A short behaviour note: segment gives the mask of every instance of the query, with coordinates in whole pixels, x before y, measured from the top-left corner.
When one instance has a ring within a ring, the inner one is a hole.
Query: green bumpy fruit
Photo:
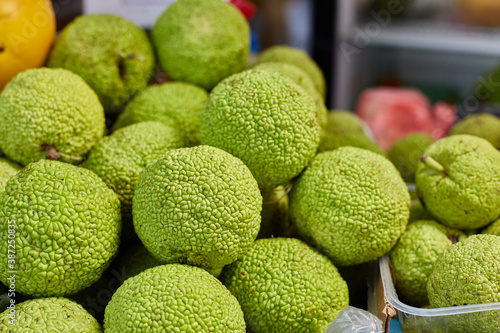
[[[136,95],[119,116],[113,128],[117,129],[137,123],[147,121],[158,121],[174,128],[183,136],[187,146],[194,146],[199,144],[200,115],[203,109],[208,96],[207,92],[201,88],[191,84],[180,82],[169,82],[159,85],[149,86]]]
[[[491,143],[496,149],[500,149],[500,119],[492,114],[482,113],[471,115],[458,122],[451,130],[449,135],[465,134],[477,136],[485,139]]]
[[[4,158],[0,158],[0,197],[3,193],[8,180],[14,176],[21,168],[20,166]]]
[[[500,262],[498,257],[500,252],[500,237],[493,235],[472,235],[466,239],[452,245],[440,256],[428,281],[427,290],[430,303],[433,308],[500,302]],[[450,332],[497,332],[500,319],[500,310],[467,314],[450,321]]]
[[[28,70],[17,75],[5,88],[0,96],[0,147],[8,158],[23,165],[46,158],[55,159],[59,158],[67,162],[79,162],[82,158],[104,135],[105,123],[103,108],[94,92],[78,75],[64,69],[55,69],[42,68]]]
[[[217,0],[178,0],[164,11],[157,20],[152,30],[152,38],[162,67],[172,79],[191,83],[209,90],[223,79],[244,69],[247,61],[250,45],[250,31],[249,26],[243,15],[233,5]]]
[[[155,67],[155,58],[153,49],[146,34],[140,27],[125,19],[114,15],[93,14],[78,17],[64,28],[56,41],[48,62],[49,67],[58,67],[65,68],[81,76],[98,95],[106,113],[112,113],[124,106],[132,96],[147,85]]]
[[[267,62],[256,65],[253,69],[280,73],[291,79],[309,93],[317,106],[318,118],[320,126],[323,131],[326,130],[328,110],[324,102],[324,98],[319,93],[316,89],[313,82],[307,73],[298,66],[292,64],[277,62]]]
[[[202,332],[245,333],[245,323],[241,308],[234,296],[223,286],[221,282],[202,269],[187,265],[174,264],[154,267],[126,280],[113,296],[105,311],[104,327],[106,332],[117,332],[121,333],[153,330],[155,331],[196,333]]]
[[[390,253],[390,257],[395,280],[395,285],[400,295],[404,297],[405,301],[410,304],[419,307],[429,304],[427,294],[427,282],[436,262],[442,253],[451,245],[466,238],[465,234],[457,230],[446,227],[432,220],[420,220],[410,224]]]
[[[366,149],[384,156],[386,156],[385,152],[372,140],[366,135],[364,127],[360,119],[356,115],[351,112],[334,110],[327,115],[327,123],[324,137],[318,148],[318,152],[330,151],[342,147],[348,146]]]
[[[0,332],[20,333],[35,332],[68,332],[99,333],[103,331],[100,325],[85,309],[74,301],[60,297],[51,297],[49,298],[41,298],[28,300],[16,305],[15,318],[15,324],[10,324],[10,311],[9,309],[0,314]]]
[[[122,215],[124,219],[124,234],[126,229],[133,231],[132,218],[132,201],[137,181],[141,172],[148,166],[154,163],[159,158],[165,154],[168,150],[183,147],[184,143],[182,138],[173,128],[158,122],[143,122],[122,128],[100,141],[93,149],[89,157],[82,166],[96,173],[118,196],[121,203]]]
[[[290,193],[290,216],[300,235],[312,246],[316,246],[332,260],[335,265],[342,266],[356,265],[376,259],[389,252],[404,231],[408,223],[410,207],[410,196],[406,185],[391,162],[378,154],[363,149],[351,147],[342,147],[333,151],[320,153],[307,169],[301,175]]]
[[[320,140],[320,128],[317,115],[317,110],[312,99],[308,93],[290,79],[280,74],[256,70],[249,70],[232,76],[219,83],[210,94],[204,110],[201,115],[201,140],[203,144],[217,147],[239,158],[248,166],[261,188],[274,188],[287,182],[298,175],[314,157]]]
[[[427,147],[435,141],[428,135],[423,133],[412,133],[397,141],[391,148],[388,153],[388,156],[391,161],[396,167],[404,180],[408,183],[415,183],[415,174],[419,161]]]
[[[484,234],[490,234],[500,236],[500,219],[498,219],[492,223],[485,228],[482,232]]]
[[[25,167],[8,182],[4,193],[0,198],[0,280],[7,285],[10,271],[17,270],[16,291],[35,297],[48,296],[61,296],[73,294],[87,287],[96,281],[107,267],[115,255],[118,249],[121,225],[120,204],[116,194],[100,179],[92,171],[57,161],[42,160]],[[11,239],[15,240],[16,263],[8,262],[10,246]]]
[[[326,95],[326,85],[324,77],[320,67],[316,63],[307,53],[302,50],[284,45],[278,45],[269,48],[260,53],[256,61],[257,64],[268,62],[281,62],[296,65],[309,75],[314,84],[316,89],[324,99]]]
[[[488,141],[478,137],[467,135],[453,135],[433,143],[426,149],[417,169],[416,178],[417,193],[426,209],[442,223],[450,227],[467,230],[484,227],[500,216],[500,160],[500,152],[493,147]]]
[[[261,220],[262,198],[257,183],[248,169],[240,160],[217,148],[206,146],[199,146],[191,148],[183,148],[169,151],[154,164],[146,168],[141,174],[137,184],[133,202],[133,223],[138,236],[151,254],[164,263],[183,263],[201,267],[211,271],[217,271],[241,257],[252,244],[258,233]]]
[[[246,323],[253,332],[265,333],[278,332],[324,332],[329,324],[333,321],[341,310],[349,304],[349,296],[347,284],[340,275],[337,269],[327,258],[297,239],[287,238],[258,239],[252,248],[239,260],[224,268],[221,279],[224,284],[238,300],[245,316]]]

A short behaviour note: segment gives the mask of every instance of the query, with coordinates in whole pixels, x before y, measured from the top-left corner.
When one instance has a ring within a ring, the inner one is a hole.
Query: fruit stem
[[[431,157],[425,154],[423,154],[421,158],[421,162],[425,164],[428,167],[447,176],[448,176],[448,174],[445,168],[439,163]]]
[[[61,155],[54,146],[50,145],[46,145],[45,149],[47,153],[47,159],[52,160],[59,160],[61,157]]]

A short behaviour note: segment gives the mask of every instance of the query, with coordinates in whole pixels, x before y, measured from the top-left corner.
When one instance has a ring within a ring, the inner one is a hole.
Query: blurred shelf
[[[370,46],[377,46],[413,49],[425,51],[446,53],[474,55],[489,57],[500,57],[500,28],[488,28],[476,27],[454,22],[420,21],[393,21],[388,26],[380,28],[380,33],[370,38]]]

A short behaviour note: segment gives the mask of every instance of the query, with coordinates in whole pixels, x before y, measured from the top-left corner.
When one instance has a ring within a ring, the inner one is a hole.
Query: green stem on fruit
[[[421,162],[424,163],[425,166],[443,174],[448,177],[448,173],[444,167],[438,162],[431,157],[425,154],[423,154],[421,158]]]

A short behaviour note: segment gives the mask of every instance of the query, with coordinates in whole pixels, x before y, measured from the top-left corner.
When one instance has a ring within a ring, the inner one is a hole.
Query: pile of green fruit
[[[0,147],[5,157],[0,157],[0,280],[6,287],[0,302],[5,310],[0,316],[0,331],[18,332],[39,331],[125,332],[142,331],[195,332],[324,332],[341,310],[353,302],[360,274],[366,274],[366,264],[390,252],[398,276],[397,285],[408,299],[434,307],[500,301],[500,263],[491,258],[500,251],[500,236],[467,236],[481,228],[499,233],[495,220],[500,217],[500,154],[488,141],[475,136],[459,134],[434,143],[426,137],[407,138],[387,154],[374,143],[362,122],[350,112],[327,110],[324,101],[326,90],[323,73],[305,52],[281,45],[263,51],[251,65],[249,59],[249,25],[234,6],[219,0],[177,0],[159,18],[151,32],[151,41],[143,30],[123,18],[110,15],[82,15],[64,29],[56,41],[45,68],[30,69],[15,76],[0,94]],[[455,267],[472,256],[478,266],[461,280]],[[416,179],[420,208],[414,210],[406,182]],[[151,84],[156,65],[168,74],[169,82]],[[407,261],[421,239],[429,249],[416,248],[421,260]],[[460,295],[478,294],[482,297],[451,298],[456,289]],[[434,221],[409,222],[418,214]],[[443,262],[429,274],[436,260]],[[428,279],[427,294],[420,293]]]

